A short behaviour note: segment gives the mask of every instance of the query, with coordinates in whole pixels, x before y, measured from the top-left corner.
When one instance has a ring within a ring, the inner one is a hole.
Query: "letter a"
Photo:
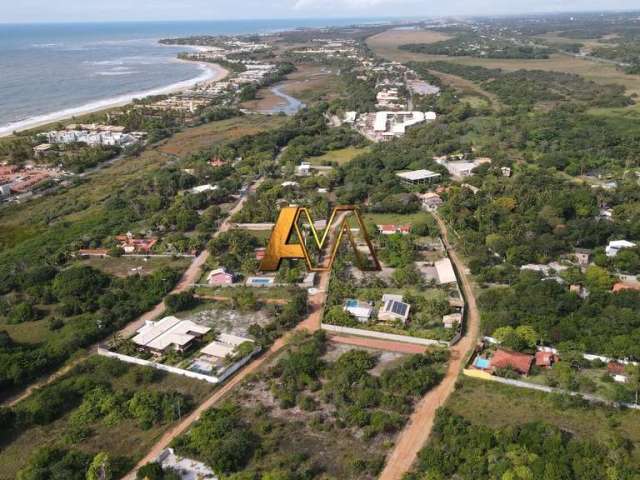
[[[282,259],[305,259],[305,255],[303,247],[298,243],[293,244],[287,243],[292,233],[298,213],[300,207],[286,207],[282,208],[270,238],[264,257],[261,262],[260,266],[260,270],[265,271],[277,271]]]

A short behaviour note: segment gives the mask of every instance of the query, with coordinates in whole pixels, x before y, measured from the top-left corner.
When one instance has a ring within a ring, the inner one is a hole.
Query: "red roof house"
[[[492,369],[505,368],[510,368],[523,375],[528,375],[534,360],[534,356],[526,354],[499,349],[498,348],[491,358],[491,365]]]
[[[640,284],[624,282],[619,282],[615,284],[614,285],[612,289],[612,293],[618,293],[622,291],[629,290],[631,290],[640,291]]]
[[[411,227],[412,226],[408,224],[404,225],[386,224],[381,225],[377,225],[378,230],[380,234],[386,235],[390,235],[398,233],[405,235],[410,233]]]
[[[625,365],[614,361],[608,363],[607,368],[609,374],[614,375],[625,375]]]
[[[263,259],[265,255],[266,249],[264,248],[256,248],[255,251],[255,259],[259,261]]]
[[[554,363],[558,360],[557,356],[551,352],[538,351],[535,355],[535,362],[536,366],[541,367],[548,368],[552,367]]]

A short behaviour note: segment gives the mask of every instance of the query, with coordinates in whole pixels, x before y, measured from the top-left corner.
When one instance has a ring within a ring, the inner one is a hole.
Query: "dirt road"
[[[471,282],[466,273],[465,266],[449,242],[446,225],[438,215],[434,214],[442,235],[443,241],[451,259],[459,274],[459,278],[466,298],[467,320],[467,327],[465,336],[451,350],[451,356],[447,371],[443,380],[436,388],[427,393],[418,404],[407,425],[399,436],[379,480],[401,480],[404,474],[410,470],[416,458],[419,451],[427,441],[432,429],[437,409],[443,405],[453,391],[458,377],[464,365],[467,355],[476,343],[479,334],[480,324],[480,316]]]
[[[249,375],[256,371],[267,362],[286,345],[293,332],[304,330],[311,331],[319,331],[322,311],[326,299],[329,277],[329,273],[320,274],[319,292],[315,295],[309,297],[309,303],[310,311],[308,316],[292,331],[275,341],[267,352],[252,362],[224,384],[192,412],[189,416],[184,418],[181,422],[165,433],[148,453],[123,479],[128,480],[135,480],[137,470],[142,466],[155,460],[166,447],[177,437],[188,430],[192,424],[196,422],[204,412],[212,407]]]
[[[369,338],[361,337],[334,335],[330,335],[329,340],[334,343],[350,345],[378,350],[409,354],[421,354],[425,352],[426,348],[425,346],[403,342],[392,341]]]
[[[32,384],[20,393],[8,398],[2,402],[1,406],[12,406],[30,396],[35,390],[51,383],[70,371],[75,366],[83,361],[90,355],[96,352],[99,344],[104,342],[99,342],[90,346],[81,354],[48,376]],[[204,249],[193,261],[170,294],[180,293],[189,289],[200,277],[202,273],[202,268],[209,256],[209,252]],[[130,336],[142,327],[147,320],[153,320],[163,314],[166,309],[164,300],[114,334],[125,338]],[[213,238],[230,229],[233,225],[231,218],[242,208],[248,197],[250,192],[254,192],[263,181],[263,177],[254,182],[246,194],[245,193],[231,210],[225,220],[214,234]]]

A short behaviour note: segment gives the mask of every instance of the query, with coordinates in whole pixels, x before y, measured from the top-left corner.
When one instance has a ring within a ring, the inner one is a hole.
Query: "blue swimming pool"
[[[350,299],[346,301],[346,306],[349,307],[357,307],[358,305],[358,301],[354,299]]]
[[[480,357],[476,357],[474,364],[475,367],[481,369],[487,369],[490,367],[490,363],[489,359],[484,358]]]

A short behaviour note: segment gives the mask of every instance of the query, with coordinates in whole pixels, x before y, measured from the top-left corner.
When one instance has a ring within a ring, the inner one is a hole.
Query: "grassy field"
[[[369,147],[362,148],[348,147],[347,148],[330,151],[321,156],[315,157],[311,157],[306,160],[313,165],[325,165],[329,162],[334,162],[340,165],[346,164],[352,160],[357,156],[361,154],[369,151]]]
[[[177,257],[152,257],[148,258],[136,257],[127,257],[123,256],[118,258],[108,257],[104,258],[92,257],[80,260],[76,263],[80,265],[87,265],[100,270],[108,274],[119,277],[124,277],[135,274],[148,275],[159,269],[166,267],[180,270],[184,270],[188,267],[192,260],[191,258]]]
[[[63,225],[67,237],[70,241],[80,237],[88,226],[95,224],[96,213],[102,207],[101,203],[116,191],[142,175],[159,169],[173,159],[172,155],[184,156],[220,142],[277,126],[280,119],[255,116],[246,116],[208,124],[183,131],[153,147],[149,148],[139,156],[127,159],[95,173],[76,186],[20,205],[16,205],[0,210],[0,248],[6,249],[35,238],[55,225]]]
[[[126,466],[130,466],[145,454],[171,424],[159,425],[147,430],[140,429],[133,419],[125,419],[110,427],[99,421],[91,425],[91,435],[81,442],[67,443],[64,436],[69,432],[69,417],[76,408],[73,408],[62,417],[47,425],[28,428],[9,440],[0,450],[0,480],[10,480],[16,478],[17,471],[22,468],[36,449],[44,447],[54,447],[71,448],[94,454],[100,451],[107,451],[111,458],[122,460]],[[128,365],[126,373],[120,377],[108,379],[114,391],[137,391],[142,389],[161,392],[178,391],[190,397],[195,404],[199,403],[211,393],[214,387],[210,384],[171,374],[159,374],[151,383],[141,384],[137,379],[136,372],[141,372],[144,368]]]
[[[462,416],[474,423],[491,427],[499,427],[536,421],[543,421],[554,425],[583,439],[597,439],[605,442],[615,437],[625,438],[636,446],[635,454],[640,457],[640,412],[593,406],[561,408],[554,395],[517,388],[491,382],[463,377],[447,405],[454,413]]]
[[[509,71],[521,69],[536,69],[577,74],[601,84],[617,83],[626,87],[629,94],[635,93],[640,94],[640,75],[628,75],[618,70],[613,65],[596,62],[563,54],[553,54],[547,59],[530,60],[526,59],[490,59],[470,57],[453,57],[415,53],[401,50],[397,47],[403,44],[416,43],[409,34],[404,35],[400,32],[391,30],[369,38],[367,42],[369,46],[377,54],[385,58],[401,62],[416,61],[432,61],[441,60],[468,65],[477,65],[489,68],[499,68]],[[430,40],[418,41],[418,43],[430,43],[438,41],[439,32],[423,32],[425,38]],[[419,32],[409,32],[414,34]]]

